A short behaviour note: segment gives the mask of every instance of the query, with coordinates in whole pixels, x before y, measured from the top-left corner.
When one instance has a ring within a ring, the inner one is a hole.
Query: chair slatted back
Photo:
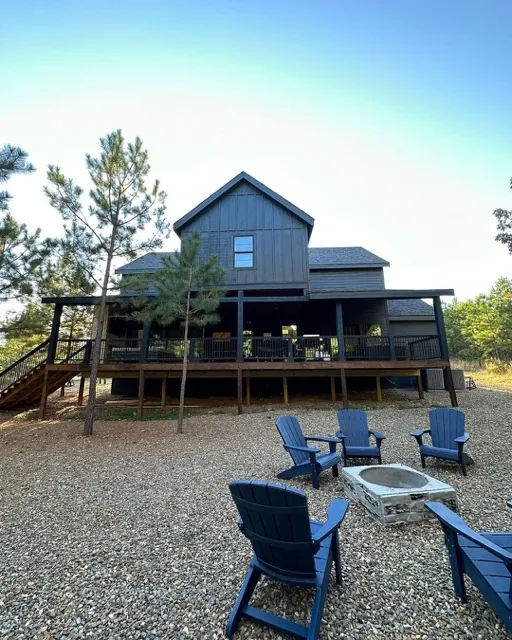
[[[290,445],[294,446],[307,447],[307,443],[297,418],[293,416],[282,416],[277,419],[275,423],[285,445]],[[301,464],[310,460],[309,455],[305,452],[290,450],[288,450],[295,464]]]
[[[457,444],[453,441],[464,434],[465,426],[465,415],[462,411],[452,408],[431,409],[429,415],[432,443],[434,447],[449,449],[457,449]]]
[[[343,409],[337,413],[339,427],[341,432],[346,436],[345,442],[346,446],[369,446],[368,420],[366,412],[362,410]]]
[[[301,491],[278,484],[241,480],[231,482],[229,488],[242,520],[244,533],[251,542],[255,555],[262,566],[287,578],[312,579],[316,576],[315,569],[314,554],[318,547],[312,541],[306,494]]]

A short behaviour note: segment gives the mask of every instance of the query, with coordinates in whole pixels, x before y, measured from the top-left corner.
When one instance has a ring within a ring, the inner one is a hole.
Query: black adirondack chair
[[[456,514],[443,504],[436,502],[428,502],[424,505],[440,520],[445,536],[445,540],[449,556],[455,593],[464,602],[468,601],[464,581],[464,574],[469,576],[478,590],[504,624],[508,630],[512,632],[512,532],[475,532]]]
[[[381,445],[386,436],[376,431],[369,429],[366,411],[358,410],[345,409],[338,412],[337,416],[339,425],[339,429],[335,435],[342,440],[344,463],[346,467],[350,458],[372,458],[377,459],[378,463],[382,464],[381,451]],[[370,436],[375,437],[375,445],[370,445]]]
[[[324,524],[310,520],[305,492],[277,484],[242,480],[229,483],[229,488],[240,515],[238,526],[251,543],[255,554],[252,559],[242,587],[228,621],[226,636],[231,638],[243,618],[265,625],[281,633],[305,640],[316,640],[318,636],[333,562],[335,566],[336,582],[342,584],[338,531],[348,508],[348,500],[334,499],[327,509],[327,520]],[[309,627],[302,625],[248,604],[258,582],[263,575],[282,584],[315,589],[315,598]]]
[[[426,457],[432,457],[459,462],[463,475],[467,475],[466,466],[468,459],[463,450],[464,445],[470,437],[465,431],[465,416],[462,411],[452,408],[431,409],[429,413],[430,428],[417,430],[411,433],[418,443],[422,468],[426,466],[425,461]],[[431,434],[432,445],[423,444],[422,438],[424,434]]]
[[[291,468],[279,473],[277,477],[281,479],[287,479],[304,475],[311,475],[313,487],[319,490],[319,474],[323,471],[332,468],[333,477],[338,477],[338,465],[341,461],[340,455],[336,451],[336,445],[341,443],[341,439],[325,436],[311,436],[305,437],[296,416],[281,416],[276,421],[277,428],[283,440],[283,447],[290,455],[294,464]],[[322,454],[319,448],[308,447],[308,440],[329,443],[329,453]]]

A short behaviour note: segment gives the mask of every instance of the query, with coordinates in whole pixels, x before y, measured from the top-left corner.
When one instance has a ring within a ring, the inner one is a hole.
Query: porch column
[[[142,339],[139,358],[139,362],[143,363],[147,362],[149,347],[149,343],[151,326],[150,322],[145,321],[143,325]]]
[[[237,313],[237,361],[239,362],[243,361],[243,325],[244,321],[243,310],[243,290],[238,290]]]
[[[444,319],[440,297],[436,295],[433,300],[435,319],[438,334],[439,334],[441,357],[444,361],[449,359],[448,345],[447,340]]]
[[[343,324],[342,301],[336,301],[336,331],[338,342],[338,360],[345,360],[345,350],[343,330]]]
[[[48,349],[47,362],[49,364],[53,363],[55,360],[61,317],[63,309],[63,304],[56,304],[55,306]]]

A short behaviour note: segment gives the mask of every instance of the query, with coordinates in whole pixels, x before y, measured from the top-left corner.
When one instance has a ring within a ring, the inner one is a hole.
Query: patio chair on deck
[[[417,430],[410,434],[416,438],[419,448],[422,467],[426,466],[425,461],[426,457],[432,457],[459,462],[463,475],[467,476],[466,467],[467,463],[473,461],[462,450],[469,437],[465,430],[465,416],[462,411],[452,408],[431,409],[429,413],[430,428]],[[431,435],[432,446],[423,444],[422,436],[427,433]]]
[[[327,520],[324,524],[309,520],[307,501],[305,492],[275,484],[242,480],[229,483],[229,488],[240,515],[238,526],[251,543],[255,554],[252,559],[241,590],[229,618],[226,630],[226,637],[231,638],[243,618],[265,625],[281,633],[306,640],[314,640],[318,638],[332,566],[334,561],[337,583],[342,584],[338,531],[348,508],[348,500],[334,499],[327,509]],[[315,589],[315,598],[310,623],[308,627],[248,604],[258,582],[262,576],[287,585]]]
[[[368,419],[365,411],[359,410],[344,409],[337,413],[339,428],[336,434],[338,438],[342,441],[344,464],[346,467],[350,458],[373,458],[377,459],[378,463],[382,465],[381,450],[382,441],[386,438],[383,434],[368,428]],[[376,442],[375,446],[370,445],[370,436],[374,437]]]
[[[341,459],[336,450],[336,445],[341,443],[341,439],[325,436],[315,436],[305,437],[296,416],[282,416],[277,419],[275,424],[284,442],[283,447],[290,455],[294,463],[293,467],[278,474],[277,478],[286,479],[304,475],[311,475],[314,489],[319,489],[319,475],[322,471],[332,468],[333,477],[338,477],[338,465]],[[320,449],[308,447],[308,441],[325,442],[329,444],[329,453],[321,454]]]

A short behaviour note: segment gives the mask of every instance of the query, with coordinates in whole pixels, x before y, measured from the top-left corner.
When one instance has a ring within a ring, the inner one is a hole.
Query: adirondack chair
[[[311,436],[305,437],[296,416],[280,416],[275,423],[283,441],[284,448],[290,455],[294,464],[291,468],[279,473],[277,477],[281,479],[287,479],[304,475],[311,475],[313,487],[319,490],[319,475],[322,471],[332,468],[333,477],[338,477],[338,465],[342,459],[336,451],[336,444],[341,444],[341,439],[325,436]],[[325,442],[329,444],[329,453],[322,454],[319,448],[308,447],[308,441],[314,441]]]
[[[288,634],[296,638],[314,640],[318,637],[333,561],[335,566],[336,582],[342,584],[338,531],[348,508],[348,500],[334,499],[327,509],[327,520],[324,524],[309,520],[307,501],[305,492],[277,484],[242,480],[230,482],[229,488],[240,515],[238,526],[251,543],[255,554],[252,559],[241,590],[229,618],[226,630],[226,637],[231,638],[243,618],[266,625],[280,633]],[[315,597],[309,628],[248,604],[261,575],[284,584],[315,589]]]
[[[467,457],[462,448],[470,437],[465,431],[465,414],[458,409],[448,408],[430,410],[429,414],[430,428],[417,430],[410,434],[418,441],[422,468],[426,466],[425,462],[426,456],[455,461],[460,463],[463,476],[467,475],[466,467]],[[423,444],[422,438],[425,433],[431,434],[432,446]]]
[[[342,441],[344,464],[346,467],[350,458],[376,458],[379,464],[382,464],[381,451],[381,445],[386,436],[368,428],[368,421],[366,412],[361,410],[344,409],[337,413],[339,428],[336,434]],[[376,446],[370,446],[370,438],[371,435],[375,438]]]
[[[440,521],[445,534],[445,540],[449,555],[455,593],[463,602],[467,601],[464,579],[464,573],[470,577],[476,587],[510,632],[512,629],[512,532],[475,532],[456,514],[443,504],[436,502],[428,502],[424,504]]]

